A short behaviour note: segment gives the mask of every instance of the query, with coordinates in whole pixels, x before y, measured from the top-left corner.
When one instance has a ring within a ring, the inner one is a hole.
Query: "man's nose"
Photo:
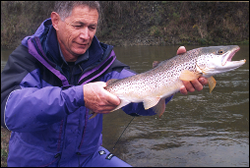
[[[90,36],[89,35],[89,31],[88,27],[83,27],[85,28],[80,29],[80,38],[84,39],[88,39]]]

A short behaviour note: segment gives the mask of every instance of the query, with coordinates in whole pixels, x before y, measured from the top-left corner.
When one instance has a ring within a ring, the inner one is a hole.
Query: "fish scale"
[[[182,81],[191,81],[197,79],[201,76],[207,77],[209,86],[211,92],[217,83],[213,77],[213,75],[233,70],[243,65],[246,61],[245,59],[240,61],[230,61],[234,55],[240,48],[236,45],[230,45],[228,46],[214,46],[197,48],[189,51],[183,54],[175,56],[159,63],[152,69],[148,71],[126,78],[118,80],[116,79],[112,79],[107,82],[106,90],[115,95],[122,101],[113,111],[114,111],[132,102],[137,103],[142,101],[145,109],[154,108],[155,112],[161,117],[165,110],[165,98],[166,98],[179,91],[181,86],[183,85]],[[92,118],[97,114],[95,114],[90,118]]]

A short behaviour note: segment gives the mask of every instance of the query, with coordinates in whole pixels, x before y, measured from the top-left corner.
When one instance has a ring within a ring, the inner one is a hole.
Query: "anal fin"
[[[165,111],[166,104],[165,103],[165,99],[162,98],[157,105],[153,107],[153,110],[159,115],[159,119]]]

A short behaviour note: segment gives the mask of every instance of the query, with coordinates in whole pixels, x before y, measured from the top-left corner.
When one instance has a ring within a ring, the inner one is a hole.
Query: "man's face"
[[[60,18],[58,21],[58,25],[56,26],[53,25],[56,30],[57,34],[57,38],[66,61],[69,62],[75,62],[79,56],[85,53],[90,46],[92,42],[94,36],[96,32],[98,20],[99,15],[96,9],[90,9],[89,7],[83,6],[77,6],[79,7],[74,7],[72,11],[72,14],[63,21]],[[52,17],[52,21],[53,23],[53,19]]]

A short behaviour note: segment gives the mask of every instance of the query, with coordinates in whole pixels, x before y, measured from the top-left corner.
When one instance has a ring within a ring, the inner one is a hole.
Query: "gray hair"
[[[57,1],[55,2],[54,11],[59,14],[63,22],[65,19],[66,18],[71,15],[73,8],[77,6],[87,6],[91,9],[96,9],[99,15],[98,19],[98,23],[100,19],[100,3],[97,1]]]

